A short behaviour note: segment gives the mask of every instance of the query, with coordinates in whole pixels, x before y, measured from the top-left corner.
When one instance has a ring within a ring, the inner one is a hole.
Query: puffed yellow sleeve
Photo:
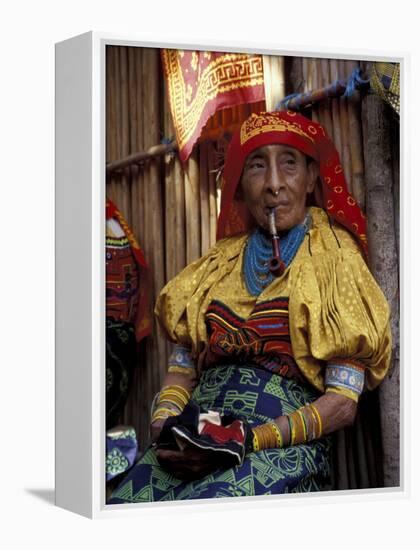
[[[186,267],[163,288],[156,302],[155,313],[168,339],[191,349],[194,356],[200,352],[202,347],[206,342],[205,314],[211,299],[211,290],[232,268],[232,259],[238,256],[243,239],[230,238],[220,241],[214,246],[202,257]]]
[[[364,369],[366,387],[371,390],[383,380],[390,365],[391,351],[391,334],[389,320],[389,306],[381,290],[371,274],[360,253],[355,250],[339,249],[332,252],[328,252],[307,258],[297,266],[294,272],[289,304],[291,340],[295,358],[299,367],[308,379],[321,391],[325,391],[325,363],[340,365],[353,362]]]

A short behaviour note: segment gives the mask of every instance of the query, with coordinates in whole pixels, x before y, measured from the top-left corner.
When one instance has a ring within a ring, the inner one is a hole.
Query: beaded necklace
[[[257,296],[276,278],[269,270],[268,264],[272,254],[272,248],[271,239],[258,227],[251,235],[247,242],[244,254],[243,269],[243,273],[246,285],[248,290],[251,295]],[[281,257],[286,266],[289,266],[294,257],[311,225],[311,217],[309,212],[302,223],[291,228],[280,240],[280,251]]]

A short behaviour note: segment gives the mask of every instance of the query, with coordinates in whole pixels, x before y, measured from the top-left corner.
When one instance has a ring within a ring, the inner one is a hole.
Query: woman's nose
[[[271,164],[267,174],[266,188],[271,194],[277,195],[282,187],[285,185],[284,180],[280,171],[276,165]]]

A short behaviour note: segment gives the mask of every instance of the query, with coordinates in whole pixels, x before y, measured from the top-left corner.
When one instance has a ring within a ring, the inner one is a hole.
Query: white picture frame
[[[105,505],[105,468],[105,267],[103,255],[105,244],[105,49],[107,45],[189,49],[196,47],[221,51],[238,51],[316,57],[354,58],[354,53],[336,51],[308,51],[284,48],[280,45],[251,45],[225,43],[193,45],[143,41],[135,38],[125,38],[103,33],[90,32],[56,44],[56,505],[90,518],[99,518],[125,514],[134,514],[161,507],[214,506],[230,508],[234,506],[277,506],[297,504],[302,497],[314,502],[369,499],[378,500],[386,493],[390,499],[407,495],[409,485],[406,446],[406,414],[401,414],[401,484],[398,488],[334,492],[318,494],[291,495],[216,500],[212,502],[153,503],[124,505]],[[401,97],[404,98],[408,55],[359,55],[366,60],[389,60],[401,63]],[[407,411],[407,375],[401,374],[401,398]],[[401,122],[401,137],[402,151],[407,137],[406,115],[402,107]],[[404,181],[406,157],[401,155],[401,177]],[[402,209],[408,198],[403,184],[401,190]],[[403,291],[402,306],[406,308],[404,274],[401,279]],[[405,343],[402,339],[401,363],[405,360]],[[404,248],[401,244],[401,265],[404,258]]]

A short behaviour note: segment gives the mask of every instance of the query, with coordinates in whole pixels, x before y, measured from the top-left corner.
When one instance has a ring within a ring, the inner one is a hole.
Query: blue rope
[[[352,72],[347,81],[345,80],[335,80],[331,85],[329,95],[331,97],[338,97],[340,88],[346,87],[343,97],[351,97],[356,90],[360,90],[369,87],[369,79],[365,80],[361,77],[361,68],[355,68]],[[278,111],[289,108],[289,104],[291,100],[297,98],[300,100],[310,96],[310,92],[305,92],[303,93],[294,93],[287,96],[277,103],[274,110]]]
[[[174,136],[170,137],[165,137],[165,136],[161,139],[160,143],[165,145],[169,145],[174,142],[175,137]],[[172,150],[173,151],[169,151],[167,154],[170,158],[174,158],[176,156],[176,152]]]
[[[345,83],[345,81],[336,80],[332,83],[331,87],[331,91],[329,95],[332,97],[336,96],[339,94],[339,90]]]
[[[296,93],[294,93],[287,96],[280,101],[279,101],[275,107],[275,111],[286,110],[288,109],[288,105],[291,99],[293,99],[297,97],[299,97],[304,94]]]
[[[365,87],[369,84],[369,79],[365,80],[361,77],[361,68],[355,68],[348,79],[346,89],[344,93],[344,97],[351,97],[357,89],[359,90]]]
[[[172,137],[163,137],[161,140],[161,144],[163,144],[168,145],[172,143],[174,139],[173,135]]]

